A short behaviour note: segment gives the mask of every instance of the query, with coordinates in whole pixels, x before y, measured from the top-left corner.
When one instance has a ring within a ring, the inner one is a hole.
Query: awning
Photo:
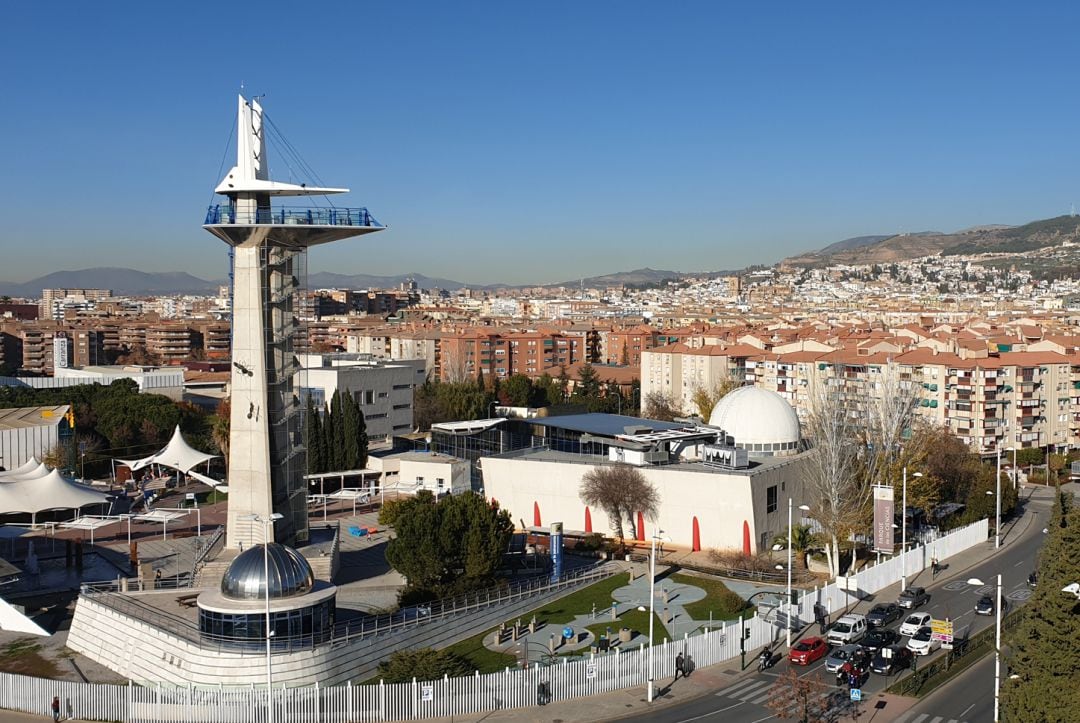
[[[178,424],[173,435],[166,447],[151,456],[136,460],[119,460],[134,472],[154,464],[160,465],[186,473],[196,466],[216,457],[196,450],[188,445],[181,433]]]
[[[0,485],[0,514],[26,513],[35,514],[45,511],[63,509],[78,509],[88,505],[109,503],[110,499],[105,494],[66,479],[56,469],[43,478],[15,481]]]

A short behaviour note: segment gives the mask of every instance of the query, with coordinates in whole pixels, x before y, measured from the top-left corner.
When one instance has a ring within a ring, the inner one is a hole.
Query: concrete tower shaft
[[[263,524],[246,519],[254,515],[266,520],[273,512],[283,515],[273,528],[273,540],[293,545],[308,537],[302,415],[294,379],[300,367],[294,355],[294,338],[301,329],[297,316],[306,249],[310,246],[383,230],[365,208],[274,208],[273,197],[323,195],[348,192],[343,188],[326,188],[277,182],[269,179],[262,109],[258,102],[239,97],[237,162],[214,191],[229,200],[209,208],[204,228],[234,248],[230,444],[228,479],[229,495],[226,547],[233,548],[263,542]]]

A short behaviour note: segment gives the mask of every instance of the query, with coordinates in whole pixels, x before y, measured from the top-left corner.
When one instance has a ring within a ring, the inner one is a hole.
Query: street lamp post
[[[284,518],[281,513],[272,513],[266,517],[255,514],[242,516],[238,519],[250,521],[261,522],[264,527],[264,569],[265,603],[266,662],[267,690],[267,723],[274,723],[274,714],[272,700],[272,670],[271,639],[272,635],[270,609],[270,587],[268,546],[272,535],[272,525],[275,521]]]
[[[997,455],[997,464],[995,484],[995,493],[996,499],[995,503],[996,509],[995,544],[995,549],[1000,548],[1000,527],[1001,505],[1001,491],[1000,486],[1001,464],[1001,450],[999,445]]]
[[[996,619],[995,644],[995,666],[994,689],[994,712],[993,719],[994,723],[998,723],[999,719],[1000,664],[1001,644],[1002,584],[1002,575],[998,572],[996,583],[995,607]],[[972,578],[967,581],[970,585],[984,586],[984,582],[977,578]]]
[[[648,678],[647,701],[651,703],[654,699],[654,668],[653,647],[655,587],[655,570],[656,542],[664,530],[658,530],[651,537],[650,561],[649,596],[649,623],[648,632],[649,636],[648,645]]]
[[[907,583],[906,554],[907,547],[906,542],[907,520],[906,488],[907,482],[907,468],[905,464],[903,468],[902,499],[902,521],[901,525],[902,529],[902,541],[901,566],[902,566],[901,591],[906,590]],[[912,476],[915,478],[920,478],[924,475],[920,472],[914,472]]]
[[[787,640],[787,647],[790,648],[791,644],[791,617],[792,595],[792,568],[793,564],[792,555],[792,537],[793,521],[792,517],[793,501],[789,496],[788,515],[787,575]],[[800,505],[799,509],[803,511],[809,511],[808,505]]]

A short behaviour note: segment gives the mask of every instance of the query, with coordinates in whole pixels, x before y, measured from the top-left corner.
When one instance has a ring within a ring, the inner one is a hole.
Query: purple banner
[[[894,492],[892,487],[886,486],[874,486],[874,550],[892,555],[894,549]]]

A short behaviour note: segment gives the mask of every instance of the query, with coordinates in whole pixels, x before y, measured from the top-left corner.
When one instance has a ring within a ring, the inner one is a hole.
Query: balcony
[[[239,225],[298,225],[321,226],[351,226],[381,228],[383,227],[373,218],[366,208],[343,209],[333,208],[293,208],[259,209],[252,213],[239,213],[229,205],[216,204],[209,207],[204,225],[234,224]]]

